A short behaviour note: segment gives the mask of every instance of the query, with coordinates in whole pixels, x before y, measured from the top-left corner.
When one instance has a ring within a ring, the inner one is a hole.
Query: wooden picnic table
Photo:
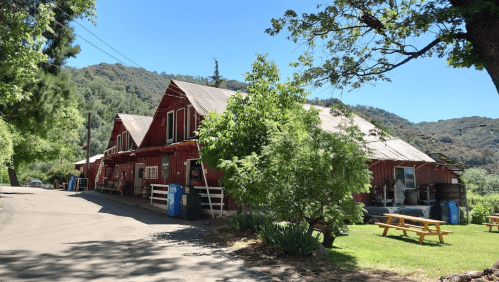
[[[382,236],[386,236],[387,233],[390,228],[393,228],[397,230],[402,230],[404,235],[407,236],[407,231],[415,232],[416,234],[420,236],[419,243],[423,242],[425,236],[430,235],[438,235],[439,237],[440,243],[444,243],[443,236],[454,232],[450,231],[440,230],[440,224],[445,224],[445,221],[436,220],[420,217],[410,216],[406,215],[398,214],[385,213],[384,215],[388,217],[387,223],[376,223],[379,227],[384,229]],[[423,224],[423,226],[415,225],[411,224],[407,224],[406,221],[409,221]],[[391,224],[393,219],[398,219],[399,221],[395,225]],[[435,228],[430,228],[429,225],[435,225]]]
[[[492,216],[488,216],[486,217],[490,218],[491,223],[483,223],[483,225],[485,225],[489,227],[489,232],[492,231],[492,227],[494,226],[498,227],[498,231],[499,229],[499,216],[494,216],[490,215]]]

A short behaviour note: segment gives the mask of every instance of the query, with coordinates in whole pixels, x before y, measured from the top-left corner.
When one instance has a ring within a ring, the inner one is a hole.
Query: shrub
[[[271,222],[271,218],[263,214],[252,214],[244,215],[239,213],[229,219],[227,223],[228,223],[229,227],[235,230],[245,230],[250,229],[255,231],[259,231],[265,224]]]
[[[481,204],[483,203],[478,203],[473,207],[472,216],[471,222],[475,224],[481,224],[487,221],[487,216],[490,215],[490,210],[486,207]]]
[[[269,223],[264,225],[257,235],[263,242],[263,243],[269,247],[274,248],[283,253],[291,253],[310,254],[319,248],[319,243],[318,239],[312,236],[307,232],[308,228],[302,225],[292,224],[286,224],[286,225],[275,223]]]
[[[80,171],[76,170],[74,164],[70,163],[65,163],[61,164],[58,164],[52,167],[47,174],[47,182],[52,183],[53,183],[54,179],[58,179],[64,182],[69,180],[71,176],[78,176],[80,173]]]

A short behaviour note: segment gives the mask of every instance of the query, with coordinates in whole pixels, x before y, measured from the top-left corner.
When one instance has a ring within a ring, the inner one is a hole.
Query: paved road
[[[3,192],[0,196],[0,281],[195,281],[266,281],[267,277],[248,267],[241,261],[233,257],[224,250],[217,247],[204,240],[202,234],[212,227],[214,222],[210,220],[205,220],[189,222],[169,217],[140,207],[116,201],[93,192],[70,192],[21,187],[3,187]]]

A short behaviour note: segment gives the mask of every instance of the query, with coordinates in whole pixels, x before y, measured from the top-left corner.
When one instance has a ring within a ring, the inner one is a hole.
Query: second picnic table
[[[420,236],[419,243],[422,243],[426,235],[438,235],[439,237],[440,243],[444,243],[443,236],[454,232],[450,231],[440,230],[440,224],[445,224],[445,221],[436,220],[420,217],[411,216],[399,214],[385,213],[387,214],[383,214],[388,217],[387,219],[387,223],[376,223],[379,227],[384,229],[382,236],[386,236],[387,233],[390,228],[394,228],[397,230],[402,230],[404,235],[407,236],[407,231],[415,232],[416,234]],[[408,224],[404,221],[409,221],[423,224],[423,226]],[[391,224],[394,218],[399,220],[395,225]],[[435,228],[430,228],[429,225],[435,225]]]
[[[491,215],[492,216],[488,216],[486,217],[490,218],[491,223],[483,223],[483,224],[488,226],[489,228],[489,232],[492,231],[492,227],[495,226],[499,229],[499,216],[495,216]]]

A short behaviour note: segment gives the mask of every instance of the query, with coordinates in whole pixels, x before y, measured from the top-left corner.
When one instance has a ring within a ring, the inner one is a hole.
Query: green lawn
[[[473,270],[482,270],[489,267],[499,259],[499,233],[495,227],[493,232],[488,232],[488,227],[481,225],[442,225],[441,229],[455,232],[444,236],[444,244],[440,244],[437,236],[426,236],[422,245],[418,243],[419,237],[413,232],[408,232],[408,236],[403,236],[402,231],[390,229],[386,237],[381,236],[383,230],[375,225],[358,225],[350,226],[350,235],[337,238],[334,243],[334,247],[329,249],[334,265],[350,269],[355,268],[373,268],[389,270],[403,274],[433,278],[448,274]]]

